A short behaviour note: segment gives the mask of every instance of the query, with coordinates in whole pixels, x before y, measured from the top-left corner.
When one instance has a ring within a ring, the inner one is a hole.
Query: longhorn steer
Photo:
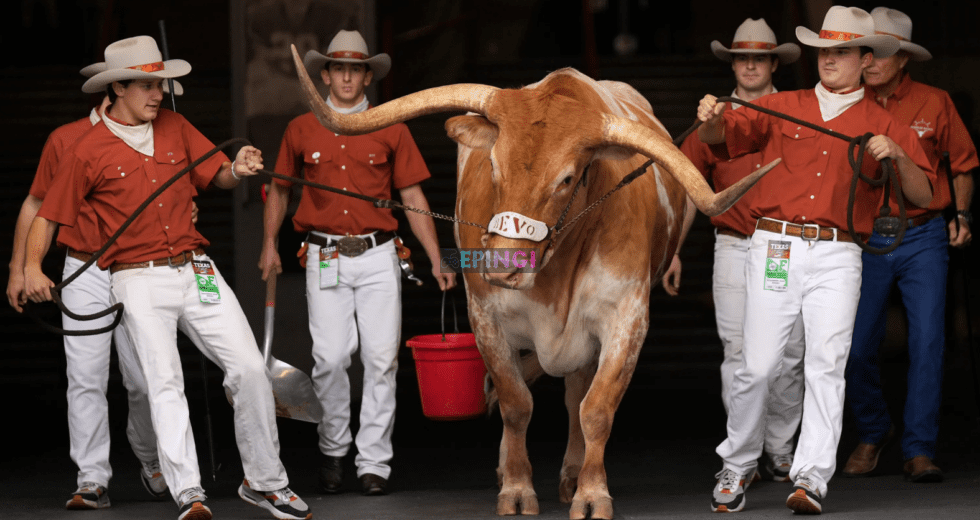
[[[530,361],[552,376],[564,376],[570,421],[568,445],[560,475],[560,500],[571,503],[570,518],[612,518],[613,510],[602,459],[615,412],[631,378],[648,327],[650,285],[669,264],[677,244],[687,192],[700,210],[712,216],[725,210],[773,165],[752,174],[725,192],[715,195],[692,164],[674,146],[646,100],[627,84],[593,80],[572,69],[557,70],[538,83],[513,91],[481,85],[453,85],[414,93],[359,114],[344,116],[331,111],[318,95],[294,48],[294,58],[309,104],[322,124],[336,132],[358,135],[423,114],[461,109],[476,113],[450,118],[446,124],[449,136],[459,143],[457,217],[470,222],[489,223],[494,216],[507,211],[554,226],[565,209],[573,216],[607,192],[649,156],[659,164],[562,233],[539,242],[487,233],[472,226],[456,226],[456,240],[459,248],[532,248],[543,266],[538,273],[464,273],[471,323],[498,397],[504,429],[498,468],[498,514],[537,514],[539,510],[524,436],[532,413],[532,398],[525,381],[520,350],[533,351]]]

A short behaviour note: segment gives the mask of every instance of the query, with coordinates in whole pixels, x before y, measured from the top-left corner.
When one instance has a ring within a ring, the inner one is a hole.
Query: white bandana
[[[115,121],[110,117],[104,117],[103,120],[109,130],[126,144],[136,151],[144,155],[150,156],[154,156],[154,138],[152,120],[141,125],[133,126],[121,124]]]
[[[98,111],[98,107],[93,107],[89,116],[90,121],[93,126],[94,126],[102,119]]]
[[[326,102],[330,108],[339,113],[344,114],[348,114],[362,112],[368,108],[368,101],[366,96],[363,96],[362,101],[353,107],[349,108],[343,108],[337,107],[333,102],[329,95],[326,99]]]
[[[863,86],[857,90],[846,94],[837,94],[830,91],[823,86],[822,82],[818,82],[815,88],[815,91],[822,117],[825,122],[835,118],[863,99],[866,90]]]

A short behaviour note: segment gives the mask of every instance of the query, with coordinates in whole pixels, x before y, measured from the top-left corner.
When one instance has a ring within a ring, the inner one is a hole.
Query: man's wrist
[[[965,221],[967,225],[972,226],[973,222],[973,218],[972,214],[969,210],[963,209],[957,211],[957,217]]]
[[[231,167],[231,173],[232,177],[236,180],[241,180],[241,178],[236,174],[235,169],[236,164],[237,160],[236,160],[232,162]]]

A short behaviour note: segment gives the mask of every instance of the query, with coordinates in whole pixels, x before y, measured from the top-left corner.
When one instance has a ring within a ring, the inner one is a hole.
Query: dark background
[[[512,88],[539,80],[548,72],[569,65],[598,77],[628,82],[649,98],[657,115],[675,136],[693,121],[697,100],[705,94],[728,95],[734,87],[730,67],[712,56],[708,45],[715,38],[727,44],[743,19],[765,17],[781,42],[796,41],[792,29],[801,24],[817,31],[829,2],[595,1],[591,26],[583,21],[582,2],[571,0],[491,0],[480,2],[378,0],[374,6],[376,43],[370,47],[392,54],[393,72],[378,86],[375,103],[424,88],[455,82],[477,82]],[[15,220],[32,178],[46,135],[59,125],[81,118],[99,99],[81,94],[79,68],[102,59],[102,49],[114,40],[141,34],[158,36],[158,20],[166,20],[171,57],[189,60],[195,69],[181,80],[187,93],[177,100],[179,110],[216,144],[237,135],[232,42],[234,2],[176,0],[155,3],[94,0],[76,2],[27,0],[6,4],[0,22],[0,46],[7,51],[0,69],[0,104],[3,138],[0,148],[0,257],[9,258]],[[702,439],[706,451],[724,437],[724,413],[718,398],[721,349],[715,333],[710,283],[713,241],[707,219],[700,215],[685,250],[682,295],[671,300],[658,285],[651,293],[651,327],[634,379],[621,407],[611,443],[664,442],[679,438]],[[0,349],[0,389],[15,398],[16,445],[42,452],[59,471],[53,476],[65,490],[74,485],[74,469],[67,455],[64,359],[61,340],[4,306],[0,316],[5,332]],[[969,325],[977,328],[977,287],[975,248],[951,253],[947,355],[941,448],[967,457],[938,458],[943,468],[977,467],[977,449],[964,447],[977,435],[976,370],[970,351]],[[932,51],[933,61],[909,65],[913,78],[949,90],[974,134],[978,126],[973,109],[980,96],[977,68],[980,45],[975,27],[980,8],[976,3],[891,1],[915,21],[913,40]],[[255,183],[230,193],[215,189],[200,195],[200,229],[211,241],[210,253],[240,297],[256,333],[261,338],[262,286],[251,250],[260,239],[261,204]],[[401,349],[396,451],[437,446],[478,446],[491,462],[500,431],[499,416],[457,423],[437,423],[422,418],[413,361],[409,349]],[[408,122],[434,177],[422,185],[434,211],[451,215],[455,198],[455,147],[441,127],[448,114]],[[310,365],[305,305],[298,268],[282,276],[277,313],[276,356],[304,369]],[[401,228],[425,287],[404,286],[403,338],[438,332],[440,295],[428,273],[428,262],[403,219]],[[560,380],[546,377],[535,386],[536,414],[530,434],[533,442],[554,443],[557,459],[567,431]],[[893,416],[899,421],[904,391],[904,311],[894,303],[884,349],[885,377]],[[210,364],[206,381],[223,471],[239,472],[230,431],[230,408],[223,403],[219,369]],[[197,353],[181,338],[189,397],[203,473],[207,473],[203,388]],[[109,380],[115,464],[136,463],[124,442],[125,400],[116,369]],[[280,420],[288,460],[315,456],[316,433],[313,425]],[[775,82],[779,89],[811,88],[815,83],[814,54],[805,48],[801,62],[778,69]],[[638,38],[634,55],[617,55],[612,41],[624,28]],[[297,243],[286,224],[281,237],[283,263],[290,263]],[[44,270],[57,279],[64,253],[50,253]],[[436,221],[442,247],[452,246],[452,226]],[[455,291],[463,330],[468,331],[463,292]],[[652,412],[666,425],[652,434],[646,426]],[[49,323],[60,321],[51,306],[37,310]],[[852,441],[845,422],[844,452]],[[869,11],[876,3],[857,2]]]

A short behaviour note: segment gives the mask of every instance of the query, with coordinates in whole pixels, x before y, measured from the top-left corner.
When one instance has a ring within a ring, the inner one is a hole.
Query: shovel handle
[[[264,321],[264,338],[262,348],[262,354],[267,367],[272,360],[271,355],[274,321],[274,315],[276,295],[276,286],[277,274],[274,272],[270,272],[266,285],[266,301]]]

